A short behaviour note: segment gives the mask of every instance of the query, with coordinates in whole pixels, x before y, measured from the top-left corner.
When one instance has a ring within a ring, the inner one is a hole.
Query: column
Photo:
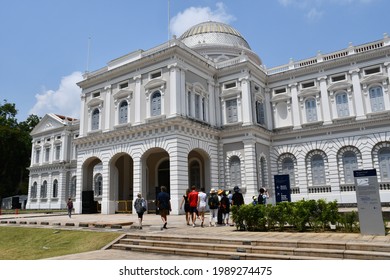
[[[364,119],[366,118],[365,113],[363,101],[364,96],[363,98],[359,76],[360,69],[358,68],[350,71],[348,72],[352,75],[353,93],[355,107],[356,119],[359,120]]]
[[[135,81],[134,103],[134,109],[135,115],[134,124],[137,125],[141,123],[141,81],[141,75],[138,75],[133,78]]]
[[[88,110],[86,107],[86,101],[85,103],[86,97],[84,93],[81,94],[80,118],[80,124],[79,133],[80,137],[87,135],[87,131],[84,130],[88,129],[88,125],[85,125],[85,121],[88,120],[88,116],[86,119],[86,117],[88,114]]]
[[[103,159],[102,162],[102,171],[103,183],[102,181],[103,187],[102,191],[101,210],[101,214],[115,214],[115,212],[117,205],[116,201],[117,199],[117,195],[114,189],[112,188],[116,188],[116,184],[110,184],[114,181],[110,178],[118,174],[111,174],[109,170],[109,166],[108,161]]]
[[[167,115],[168,115],[172,117],[178,116],[180,99],[178,95],[181,87],[180,86],[180,68],[178,68],[176,64],[175,64],[168,65],[168,67],[170,80],[169,85],[170,92],[169,90],[170,111]]]
[[[209,100],[208,104],[209,110],[208,108],[209,114],[209,118],[208,120],[211,125],[214,126],[216,125],[216,120],[217,108],[215,100],[214,86],[213,82],[209,80],[208,83],[208,100]]]
[[[242,119],[243,125],[249,125],[253,123],[252,118],[252,105],[250,93],[250,83],[247,77],[242,79],[240,79],[242,92],[241,95],[242,96],[241,101],[241,105]]]
[[[102,120],[102,126],[105,125],[102,128],[103,131],[108,131],[110,130],[111,116],[111,85],[109,85],[104,88],[105,92],[105,103],[103,107],[104,109],[104,117]],[[103,113],[102,116],[103,118]]]
[[[298,100],[298,96],[297,83],[295,83],[288,86],[291,88],[291,95],[292,103],[291,105],[292,109],[292,113],[293,125],[294,129],[298,129],[302,128],[301,123],[300,109],[299,111],[300,105]]]
[[[390,96],[388,88],[388,82],[384,81],[383,82],[383,86],[384,90],[383,93],[385,106],[385,110],[390,110]],[[385,65],[383,66],[387,67],[387,71],[388,81],[390,81],[390,62],[387,62],[383,64]]]
[[[250,202],[253,195],[257,195],[258,194],[257,189],[258,184],[257,183],[257,176],[256,149],[256,141],[251,139],[243,141],[244,145],[245,165],[245,176],[246,188],[245,199],[246,203]]]
[[[177,141],[169,151],[170,163],[170,194],[171,200],[172,214],[179,214],[180,212],[179,206],[181,202],[182,196],[185,192],[188,187],[188,153],[184,147],[180,147]]]
[[[332,122],[332,120],[330,110],[330,106],[328,92],[326,82],[327,77],[325,76],[323,77],[319,77],[318,80],[320,84],[321,98],[321,102],[323,113],[323,117],[324,125],[331,124]]]

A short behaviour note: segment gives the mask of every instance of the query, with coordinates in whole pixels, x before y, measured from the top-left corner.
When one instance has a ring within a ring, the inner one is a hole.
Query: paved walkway
[[[150,214],[144,215],[144,221],[142,231],[129,224],[138,225],[137,216],[133,214],[116,214],[112,215],[90,214],[74,215],[70,218],[65,214],[23,214],[0,215],[0,226],[16,226],[31,227],[58,228],[74,230],[88,230],[111,231],[127,233],[140,233],[162,235],[194,236],[207,238],[212,237],[227,237],[232,239],[247,240],[286,240],[293,241],[306,240],[311,240],[335,242],[357,242],[382,243],[390,243],[390,235],[383,236],[363,235],[356,233],[345,233],[333,232],[315,233],[307,232],[303,233],[281,232],[247,232],[237,231],[235,227],[229,226],[208,227],[209,217],[210,216],[206,215],[205,227],[201,228],[199,220],[196,227],[188,226],[186,224],[184,215],[168,215],[168,230],[162,230],[160,228],[162,223],[160,217],[154,214]],[[133,259],[149,259],[153,260],[160,259],[177,259],[179,256],[170,256],[157,254],[139,253],[141,252],[114,250],[98,250],[74,255],[70,255],[53,258],[54,259],[70,259],[77,260],[81,259],[92,260]],[[193,257],[185,257],[185,259],[201,259]],[[181,255],[179,259],[184,259]]]

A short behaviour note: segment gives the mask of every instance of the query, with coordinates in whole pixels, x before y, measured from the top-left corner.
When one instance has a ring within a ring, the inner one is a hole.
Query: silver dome
[[[239,47],[249,49],[251,48],[247,42],[237,30],[230,26],[226,24],[218,22],[208,21],[209,22],[204,22],[194,26],[189,29],[180,36],[180,40],[184,43],[191,48],[196,47],[200,45],[223,45]]]
[[[179,37],[182,42],[189,47],[202,55],[219,62],[237,57],[244,53],[254,62],[259,65],[262,65],[261,59],[251,49],[248,43],[238,31],[232,27],[226,24],[218,22],[209,21],[201,23],[190,28]]]

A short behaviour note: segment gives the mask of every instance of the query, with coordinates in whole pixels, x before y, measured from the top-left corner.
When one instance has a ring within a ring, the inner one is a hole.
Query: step
[[[328,259],[332,258],[323,258],[307,256],[282,255],[266,254],[258,254],[244,253],[232,252],[210,251],[195,249],[169,248],[165,247],[145,246],[125,244],[113,244],[112,249],[128,250],[144,252],[149,253],[153,253],[175,255],[190,256],[204,258],[222,259],[243,260],[256,260],[263,259],[272,260],[270,259],[279,260],[311,260]]]
[[[372,259],[379,260],[390,259],[390,244],[384,243],[375,244],[364,242],[341,242],[336,241],[333,243],[329,241],[295,241],[273,240],[256,241],[221,238],[189,237],[170,235],[154,235],[126,234],[111,248],[138,250],[137,248],[146,248],[156,253],[160,251],[166,253],[179,252],[188,255],[209,258],[213,255],[213,258],[252,259],[354,259]]]
[[[169,235],[149,235],[127,234],[125,238],[134,239],[165,241],[169,241],[174,240],[175,242],[212,244],[213,245],[222,244],[242,246],[262,246],[275,247],[302,248],[332,249],[339,250],[348,250],[386,252],[390,252],[390,243],[372,243],[368,242],[342,241],[299,240],[285,240],[275,239],[253,240],[242,240],[223,238],[188,237]]]

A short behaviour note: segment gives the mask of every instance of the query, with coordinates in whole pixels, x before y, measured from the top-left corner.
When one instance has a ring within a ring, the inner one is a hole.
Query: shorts
[[[161,216],[165,216],[169,214],[169,210],[167,209],[159,209],[159,213]]]
[[[197,212],[197,207],[190,207],[189,211],[190,210],[189,212],[192,213],[197,213],[198,211]]]
[[[206,207],[204,206],[200,206],[197,208],[199,212],[205,212]]]

